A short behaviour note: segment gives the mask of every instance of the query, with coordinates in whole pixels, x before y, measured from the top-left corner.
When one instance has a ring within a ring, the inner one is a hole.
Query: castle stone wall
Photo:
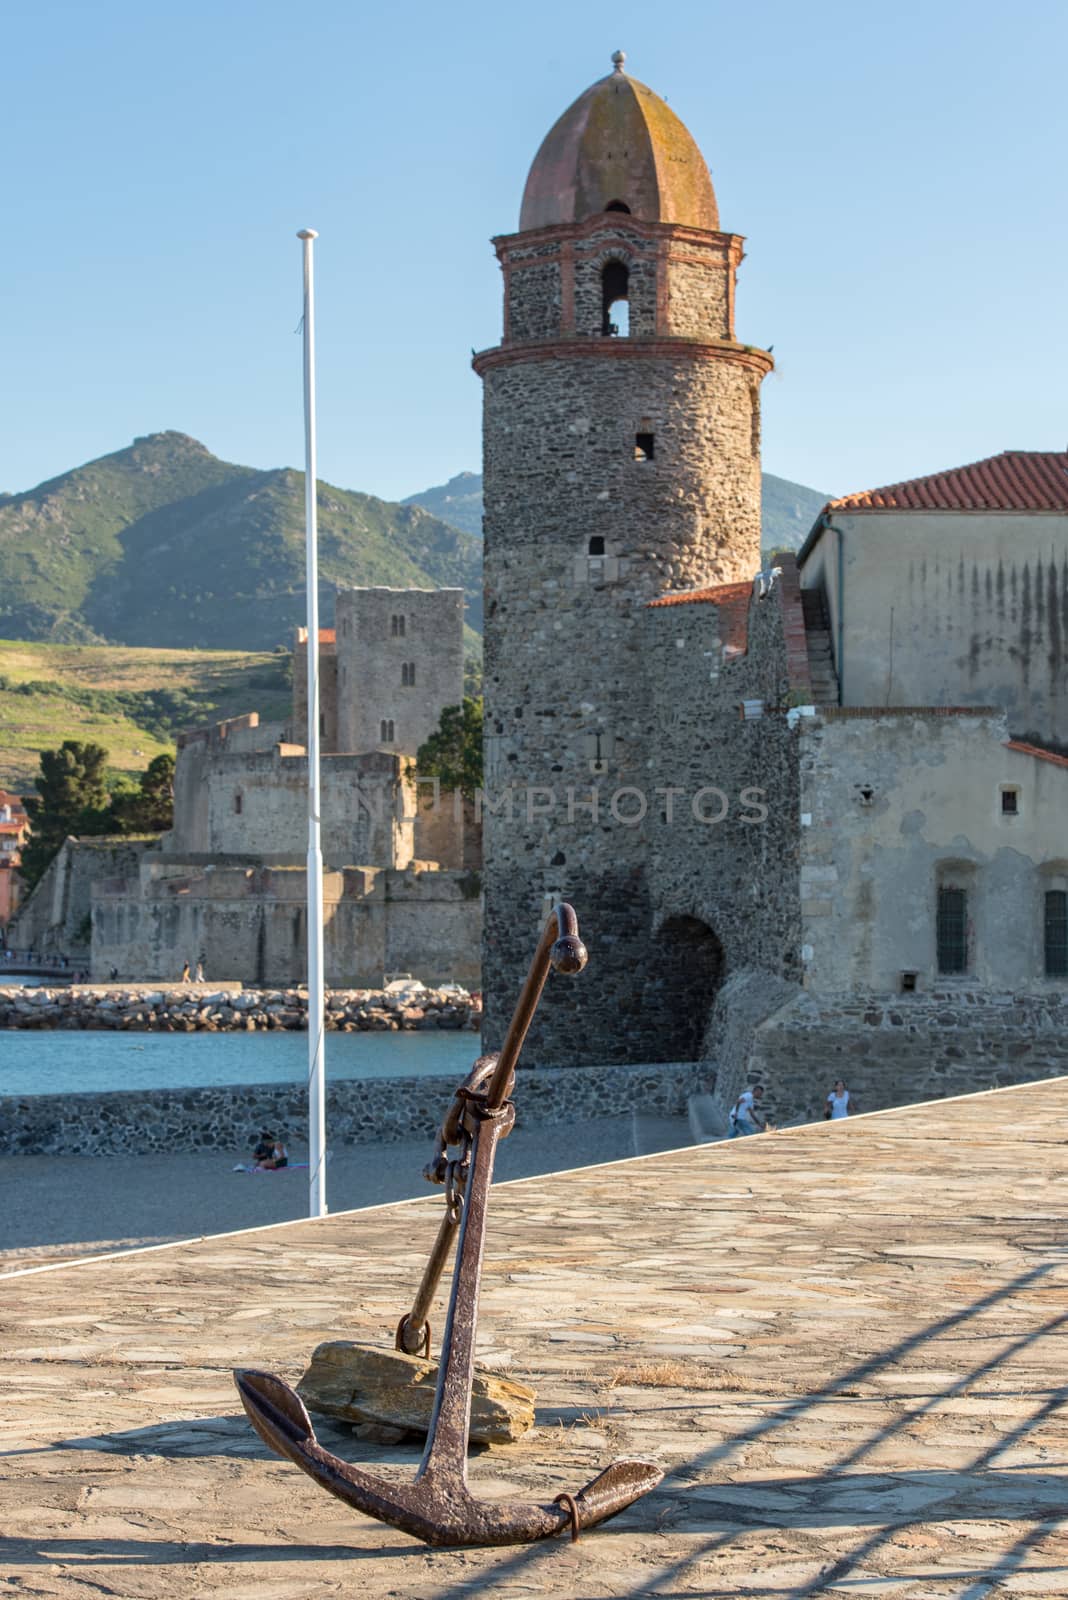
[[[1068,1074],[1068,994],[1042,996],[948,985],[923,996],[800,994],[757,1028],[746,1077],[765,1086],[765,1104],[772,1122],[814,1121],[822,1117],[824,1099],[838,1077],[843,1079],[863,1112]]]
[[[338,742],[345,752],[381,751],[412,757],[437,727],[444,707],[461,704],[463,695],[463,633],[464,595],[461,589],[418,590],[383,588],[339,589],[335,608],[338,674]],[[392,737],[383,737],[382,723],[392,724]]]
[[[33,950],[44,959],[66,957],[74,967],[89,961],[91,932],[91,908],[94,885],[117,877],[136,874],[143,855],[158,844],[157,838],[103,837],[84,839],[68,838],[6,931],[6,940],[11,949]]]
[[[141,883],[115,880],[98,887],[92,902],[92,974],[99,981],[117,969],[119,979],[174,981],[187,961],[193,966],[202,955],[208,979],[291,985],[307,978],[306,877],[302,868],[195,868],[184,877],[169,876]],[[325,972],[330,986],[376,986],[386,971],[409,971],[427,984],[455,981],[478,987],[481,908],[479,879],[468,872],[357,870],[324,873]]]

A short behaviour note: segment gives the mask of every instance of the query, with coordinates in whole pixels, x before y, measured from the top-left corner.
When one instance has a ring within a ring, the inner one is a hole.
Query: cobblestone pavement
[[[667,1470],[661,1488],[599,1531],[530,1548],[431,1553],[405,1536],[349,1512],[259,1445],[239,1412],[229,1368],[249,1362],[295,1378],[316,1341],[346,1335],[387,1343],[428,1247],[441,1200],[431,1199],[34,1273],[0,1282],[3,1434],[0,1447],[0,1594],[307,1600],[338,1594],[449,1600],[487,1592],[506,1597],[756,1596],[779,1600],[831,1595],[987,1600],[1068,1594],[1068,1236],[1065,1227],[1068,1079],[500,1186],[493,1196],[481,1323],[484,1359],[537,1386],[539,1427],[522,1443],[473,1455],[471,1477],[480,1492],[545,1499],[580,1486],[617,1454],[655,1457]],[[412,1471],[416,1447],[374,1445],[323,1427],[331,1447],[388,1475]]]

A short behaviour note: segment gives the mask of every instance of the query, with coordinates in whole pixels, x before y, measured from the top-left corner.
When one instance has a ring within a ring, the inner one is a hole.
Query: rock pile
[[[307,1029],[307,989],[231,989],[209,992],[139,986],[96,988],[75,986],[51,988],[0,988],[0,1028],[205,1032]],[[333,990],[326,995],[326,1026],[329,1031],[478,1030],[481,1024],[481,1003],[476,998],[449,990],[428,990],[417,999],[371,990]]]

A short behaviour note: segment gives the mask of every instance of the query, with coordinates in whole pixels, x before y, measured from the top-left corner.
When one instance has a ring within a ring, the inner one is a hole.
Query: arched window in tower
[[[416,681],[415,672],[415,663],[402,663],[402,676],[401,680],[402,686],[414,686]]]
[[[606,212],[614,212],[618,213],[631,214],[631,208],[621,200],[616,199],[609,202],[604,208]]]
[[[613,260],[606,263],[602,272],[602,335],[625,337],[629,335],[629,270],[622,261]]]
[[[383,719],[380,724],[380,741],[382,744],[395,742],[394,724],[393,720],[387,720]]]

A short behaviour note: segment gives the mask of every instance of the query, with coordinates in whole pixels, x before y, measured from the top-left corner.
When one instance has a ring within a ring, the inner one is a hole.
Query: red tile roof
[[[1068,512],[1068,452],[1006,451],[989,458],[954,469],[873,490],[856,493],[829,501],[824,511],[923,510],[965,512],[1023,511],[1032,512]]]
[[[1061,767],[1068,768],[1068,756],[1063,755],[1022,741],[1012,740],[1006,742],[1006,748],[1046,761]]]
[[[739,582],[665,595],[648,603],[650,608],[702,603],[716,606],[721,612],[721,639],[724,646],[743,652],[747,646],[747,625],[749,604],[753,589],[752,580]]]

